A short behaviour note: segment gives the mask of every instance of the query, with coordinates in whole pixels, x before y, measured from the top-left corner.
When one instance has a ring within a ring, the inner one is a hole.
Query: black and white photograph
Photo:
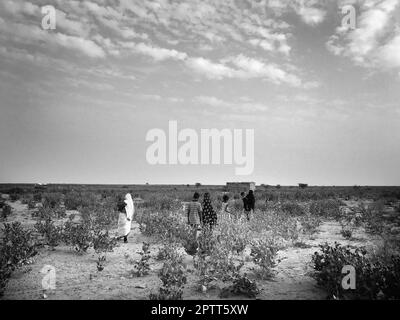
[[[189,315],[245,315],[252,312],[252,302],[263,303],[273,300],[400,300],[400,0],[0,0],[0,304],[13,300],[144,300],[148,316],[183,318]]]

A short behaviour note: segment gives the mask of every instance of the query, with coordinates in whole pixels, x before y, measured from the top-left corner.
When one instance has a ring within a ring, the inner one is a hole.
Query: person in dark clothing
[[[211,230],[216,223],[217,221],[217,215],[213,208],[211,202],[210,195],[207,191],[204,195],[203,199],[202,208],[202,224]]]
[[[247,198],[245,192],[241,192],[241,198],[243,202],[243,212],[249,211],[248,210],[248,203]]]
[[[253,190],[249,190],[249,191],[246,197],[245,198],[247,199],[243,201],[246,202],[245,211],[248,222],[250,219],[251,212],[252,213],[254,213],[255,205],[255,199],[254,195]]]

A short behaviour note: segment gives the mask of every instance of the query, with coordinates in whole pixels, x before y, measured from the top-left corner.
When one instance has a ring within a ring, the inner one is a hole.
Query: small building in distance
[[[227,182],[226,185],[226,190],[232,192],[237,192],[241,191],[246,192],[249,190],[251,190],[255,191],[255,182]]]
[[[42,192],[46,191],[47,187],[47,184],[40,183],[36,183],[34,186],[34,191],[37,192]]]

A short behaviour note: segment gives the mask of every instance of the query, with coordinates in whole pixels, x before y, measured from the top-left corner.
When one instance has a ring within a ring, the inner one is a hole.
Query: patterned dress
[[[210,199],[207,197],[205,197],[203,201],[203,205],[202,218],[203,224],[211,227],[215,225],[217,221],[217,215],[212,206]]]

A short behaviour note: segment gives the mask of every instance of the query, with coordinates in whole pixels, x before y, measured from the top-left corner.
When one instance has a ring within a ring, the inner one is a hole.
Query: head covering
[[[128,193],[125,195],[125,199],[124,201],[126,204],[126,211],[127,217],[128,219],[132,219],[134,212],[134,205],[132,197],[130,193]]]
[[[208,192],[204,194],[202,208],[203,208],[202,217],[203,223],[206,224],[214,225],[216,223],[217,217],[215,212],[213,208],[211,202],[210,195]]]

